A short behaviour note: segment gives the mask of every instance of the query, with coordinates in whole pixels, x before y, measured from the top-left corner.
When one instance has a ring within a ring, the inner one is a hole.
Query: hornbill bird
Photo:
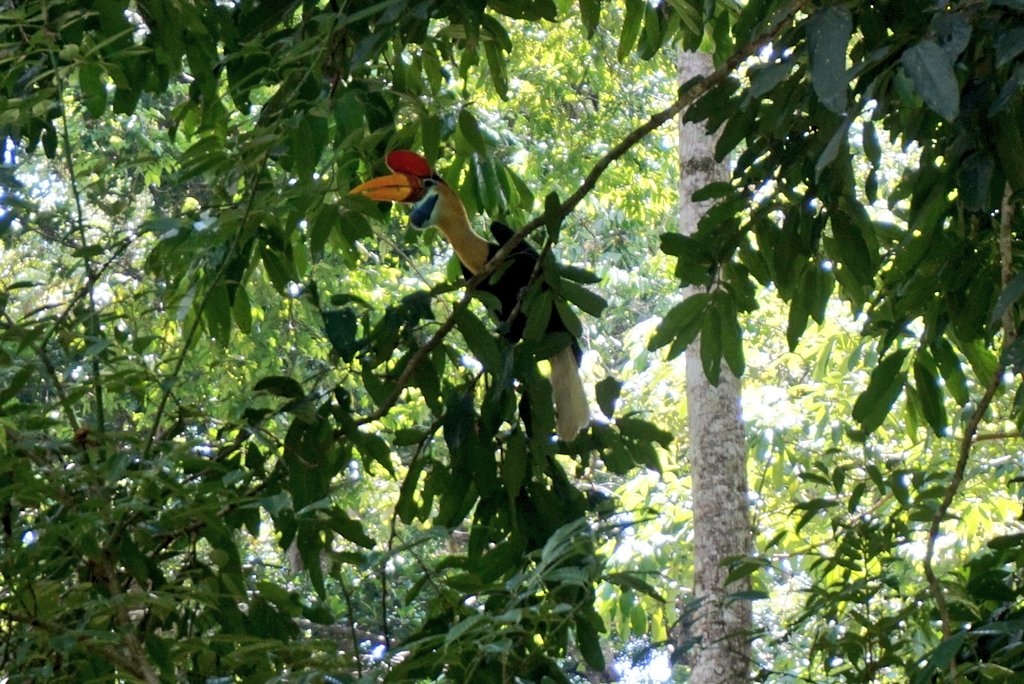
[[[514,230],[499,222],[492,222],[491,231],[498,243],[489,242],[473,231],[466,211],[459,197],[440,177],[423,157],[411,151],[397,150],[388,155],[386,161],[393,174],[369,180],[349,192],[379,201],[394,201],[412,205],[410,223],[419,230],[436,226],[452,245],[467,278],[477,273],[514,234]],[[571,343],[549,359],[550,373],[556,419],[556,432],[560,439],[571,440],[590,422],[590,412],[579,373],[581,350],[578,341],[570,335]],[[499,319],[505,324],[505,336],[513,343],[521,338],[526,322],[518,302],[532,279],[539,257],[538,253],[525,242],[521,242],[498,267],[492,277],[480,283],[479,290],[493,294],[500,303]],[[552,310],[547,326],[547,333],[570,333],[556,310]]]

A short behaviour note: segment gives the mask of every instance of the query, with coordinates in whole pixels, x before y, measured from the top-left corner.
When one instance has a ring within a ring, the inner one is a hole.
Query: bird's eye
[[[435,186],[437,182],[433,179],[429,178],[422,180],[423,186],[425,188],[431,188]]]

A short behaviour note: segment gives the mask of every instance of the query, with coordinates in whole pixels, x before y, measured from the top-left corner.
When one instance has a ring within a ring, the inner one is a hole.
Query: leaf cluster
[[[512,674],[556,677],[572,642],[590,668],[601,669],[600,620],[592,606],[601,563],[585,529],[594,505],[573,484],[570,472],[601,464],[619,475],[639,466],[655,468],[671,436],[636,415],[616,416],[614,380],[605,383],[600,399],[608,421],[570,445],[551,442],[550,386],[536,364],[565,341],[547,338],[539,323],[514,347],[482,320],[488,301],[459,303],[450,294],[459,284],[431,267],[437,242],[401,233],[384,208],[347,197],[348,187],[379,168],[386,149],[420,147],[464,198],[472,215],[524,215],[534,207],[532,189],[504,162],[499,137],[464,95],[476,77],[506,95],[507,20],[553,20],[559,10],[550,2],[497,2],[473,7],[440,2],[328,3],[271,0],[235,3],[26,2],[0,10],[0,136],[4,142],[2,392],[0,491],[5,502],[0,623],[3,668],[26,680],[271,678],[277,675],[371,677],[366,641],[389,647],[414,634],[407,668],[391,670],[395,680],[467,664],[502,681]],[[534,323],[557,311],[581,334],[576,308],[595,317],[606,307],[589,272],[550,263],[524,302]],[[627,23],[639,50],[650,56],[673,35],[677,14],[632,2]],[[431,529],[466,536],[448,555],[423,560],[416,549],[438,543]],[[471,598],[488,604],[483,617],[515,629],[479,632],[464,607]],[[433,639],[440,633],[452,647],[438,660]],[[519,623],[499,617],[522,609]]]
[[[835,291],[864,317],[864,333],[876,339],[882,360],[854,414],[865,434],[879,426],[897,397],[905,392],[938,435],[952,424],[945,407],[947,395],[962,407],[967,403],[963,366],[967,362],[983,383],[989,384],[996,366],[1014,359],[1013,345],[999,351],[999,332],[1014,339],[1020,320],[1014,288],[1003,289],[1017,269],[1012,256],[1000,251],[1001,240],[1012,249],[1019,214],[1020,90],[1020,7],[1003,2],[932,4],[848,2],[822,5],[781,34],[777,42],[738,78],[711,90],[685,116],[720,132],[715,156],[735,155],[734,181],[705,188],[700,197],[716,201],[691,238],[666,237],[665,250],[676,257],[680,283],[709,286],[722,293],[720,306],[692,305],[666,320],[654,343],[684,345],[712,314],[726,320],[752,308],[750,293],[755,286],[771,286],[789,305],[787,339],[793,349],[811,321],[823,323],[829,298]],[[742,9],[737,27],[774,10],[771,3],[756,2]],[[889,144],[902,146],[904,160],[894,174],[884,166],[883,151]],[[721,347],[724,356],[736,344]]]

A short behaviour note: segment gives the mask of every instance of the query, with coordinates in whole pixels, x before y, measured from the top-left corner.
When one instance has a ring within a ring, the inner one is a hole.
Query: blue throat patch
[[[430,219],[439,197],[436,193],[415,204],[410,215],[410,221],[415,228],[423,228]]]

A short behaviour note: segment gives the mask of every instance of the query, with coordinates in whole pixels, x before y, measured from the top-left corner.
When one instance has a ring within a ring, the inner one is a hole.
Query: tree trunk
[[[748,577],[725,586],[729,571],[725,560],[751,553],[745,438],[740,410],[740,384],[724,363],[718,387],[710,385],[701,365],[698,339],[686,352],[686,378],[689,442],[693,493],[695,597],[699,603],[688,636],[697,642],[688,661],[692,663],[691,681],[697,684],[741,684],[749,680],[750,658],[751,607],[748,600],[728,600],[729,594],[750,589]],[[705,208],[691,201],[692,192],[710,182],[728,179],[727,169],[713,159],[714,137],[706,134],[702,125],[681,124],[679,137],[680,175],[680,230],[685,234],[694,232]],[[680,52],[680,82],[711,71],[711,57],[705,53]]]

